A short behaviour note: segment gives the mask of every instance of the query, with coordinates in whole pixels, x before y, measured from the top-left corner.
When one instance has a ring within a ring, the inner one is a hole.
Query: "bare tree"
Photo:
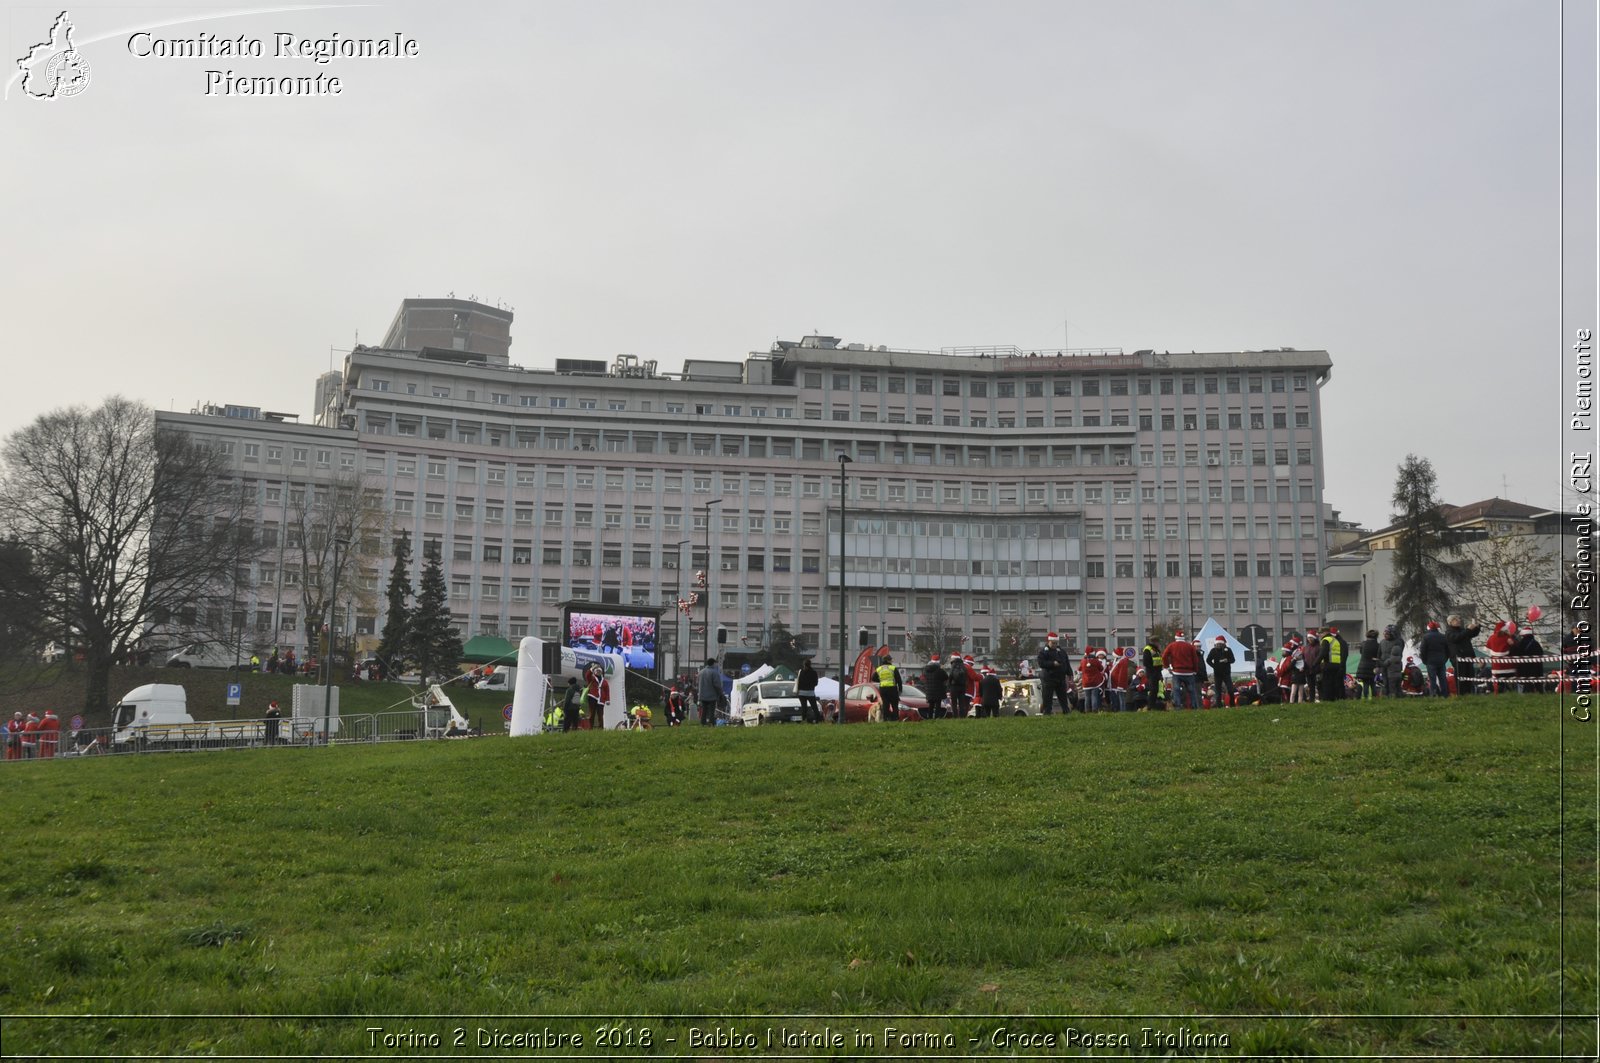
[[[76,407],[48,413],[9,437],[0,453],[0,519],[7,534],[28,546],[44,593],[32,604],[43,626],[62,633],[84,658],[88,674],[84,709],[103,715],[109,705],[110,666],[134,647],[149,628],[172,617],[192,617],[215,588],[226,585],[246,546],[240,490],[216,450],[177,430],[158,429],[150,408],[115,396],[96,409]]]
[[[1466,547],[1462,553],[1472,556],[1471,574],[1463,581],[1460,597],[1464,603],[1471,603],[1480,615],[1497,619],[1510,619],[1522,625],[1528,607],[1537,603],[1542,608],[1556,602],[1561,592],[1559,560],[1540,546],[1536,538],[1528,535],[1496,535]]]
[[[367,569],[379,560],[384,519],[380,494],[356,474],[340,475],[332,483],[298,485],[291,488],[284,532],[286,538],[285,567],[299,587],[303,628],[310,648],[326,651],[322,632],[337,583],[339,605],[375,608],[376,590],[364,584]]]
[[[994,661],[999,671],[1004,674],[1014,674],[1018,672],[1022,660],[1032,655],[1037,644],[1026,620],[1019,617],[1010,617],[1002,620],[994,654]]]
[[[962,637],[958,629],[951,625],[943,613],[935,613],[924,617],[912,636],[911,649],[925,659],[934,654],[944,657],[951,653],[960,652],[962,644]]]

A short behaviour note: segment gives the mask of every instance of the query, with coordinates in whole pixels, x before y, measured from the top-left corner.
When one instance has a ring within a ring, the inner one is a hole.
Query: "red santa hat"
[[[1056,632],[1049,632],[1046,636],[1047,641],[1053,641],[1058,640],[1058,636]]]
[[[1429,621],[1427,625],[1427,630],[1439,630],[1440,626],[1437,621]]]
[[[971,654],[967,654],[963,656],[963,662],[969,664],[974,662],[974,658]]]
[[[1098,650],[1095,655],[1098,659],[1105,660],[1108,656],[1105,650]]]
[[[932,653],[929,657],[929,663],[940,663],[940,655],[936,653]]]
[[[1185,633],[1181,630],[1175,631],[1175,639],[1185,639]]]
[[[1215,642],[1226,643],[1226,636],[1220,635],[1215,638]]]

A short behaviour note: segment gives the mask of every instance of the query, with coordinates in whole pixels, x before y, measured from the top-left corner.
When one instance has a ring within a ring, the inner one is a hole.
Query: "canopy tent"
[[[464,645],[461,660],[475,664],[515,665],[518,654],[518,648],[505,639],[493,636],[480,635],[472,638]]]
[[[1214,617],[1209,617],[1196,636],[1200,641],[1202,658],[1212,649],[1218,636],[1223,637],[1235,656],[1235,672],[1244,670],[1247,659],[1247,648],[1217,622]]]

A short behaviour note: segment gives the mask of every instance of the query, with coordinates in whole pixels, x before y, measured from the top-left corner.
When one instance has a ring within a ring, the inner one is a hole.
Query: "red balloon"
[[[1526,617],[1529,622],[1536,622],[1543,616],[1542,609],[1537,605],[1533,605],[1528,608],[1526,612]]]

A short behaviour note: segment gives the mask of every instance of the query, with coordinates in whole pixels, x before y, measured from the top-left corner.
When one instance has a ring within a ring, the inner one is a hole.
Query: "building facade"
[[[971,652],[992,653],[1004,621],[1020,621],[1036,639],[1055,629],[1078,646],[1138,643],[1153,622],[1198,626],[1210,615],[1235,631],[1253,623],[1273,635],[1323,619],[1324,521],[1320,389],[1332,370],[1326,352],[1288,350],[1217,353],[1029,352],[1008,347],[893,351],[813,335],[735,360],[691,360],[675,375],[626,354],[611,362],[559,359],[554,369],[526,369],[509,363],[509,311],[455,300],[407,300],[385,340],[450,337],[451,345],[356,347],[339,375],[320,383],[316,429],[240,420],[221,426],[240,448],[251,432],[325,431],[330,459],[381,498],[386,538],[407,534],[417,549],[440,553],[462,635],[555,636],[562,603],[576,600],[664,607],[663,641],[697,657],[719,627],[732,645],[760,645],[774,619],[827,659],[839,644],[841,454],[845,495],[843,566],[845,629],[903,650],[921,629],[940,625],[967,636]],[[270,499],[328,468],[245,464],[240,450],[239,471],[270,521]],[[705,607],[686,620],[672,612],[699,569],[708,572]],[[387,577],[387,555],[364,560],[358,586],[377,589]],[[473,350],[473,336],[495,336],[486,350]],[[369,609],[362,626],[382,627]]]
[[[1561,594],[1563,549],[1570,534],[1571,515],[1496,497],[1461,506],[1443,506],[1447,539],[1456,549],[1445,556],[1445,590],[1451,601],[1450,611],[1483,621],[1486,635],[1489,623],[1509,619],[1522,623],[1528,607],[1537,606],[1547,618],[1538,627],[1543,635],[1557,634],[1565,628],[1566,605]],[[1366,531],[1330,553],[1325,570],[1325,595],[1328,619],[1349,631],[1381,630],[1396,619],[1385,597],[1395,578],[1395,553],[1406,531],[1394,525],[1374,531]]]

